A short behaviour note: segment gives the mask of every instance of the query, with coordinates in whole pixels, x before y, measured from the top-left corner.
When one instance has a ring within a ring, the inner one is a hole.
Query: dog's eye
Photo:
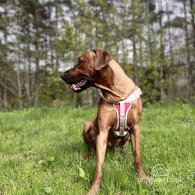
[[[83,62],[83,59],[79,58],[78,57],[78,62],[81,63]]]
[[[74,62],[75,66],[81,65],[80,64],[83,62],[85,61],[81,58],[77,58],[79,59],[75,60],[75,64]]]

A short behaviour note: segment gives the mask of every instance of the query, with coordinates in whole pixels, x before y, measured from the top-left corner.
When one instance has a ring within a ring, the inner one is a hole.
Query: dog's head
[[[96,73],[106,66],[112,58],[112,57],[108,52],[101,50],[92,50],[88,52],[79,57],[78,60],[77,64],[72,68],[66,71],[61,77],[64,81],[70,85],[71,85],[71,89],[76,92],[80,92],[86,89],[91,86],[94,86],[95,84],[95,74],[97,78],[97,76]]]

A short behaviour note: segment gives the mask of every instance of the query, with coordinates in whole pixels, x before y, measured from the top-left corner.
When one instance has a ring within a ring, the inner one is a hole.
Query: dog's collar
[[[107,102],[113,104],[123,103],[130,102],[130,103],[134,101],[134,100],[139,98],[142,93],[141,89],[138,87],[137,87],[135,91],[131,94],[124,100],[118,101],[114,101],[108,100],[108,99],[104,97],[103,93],[100,91],[99,93],[101,98]]]
[[[102,92],[103,91],[99,91],[100,97],[107,102],[112,104],[116,104],[120,101],[113,101],[109,100],[106,98],[104,96]]]

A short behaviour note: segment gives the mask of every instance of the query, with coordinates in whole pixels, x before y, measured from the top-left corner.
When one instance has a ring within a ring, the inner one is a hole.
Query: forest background
[[[72,104],[75,108],[79,105],[93,105],[98,101],[99,97],[97,90],[93,88],[88,89],[82,93],[78,94],[71,92],[69,86],[64,84],[60,77],[61,73],[73,66],[79,55],[91,49],[97,48],[109,51],[124,69],[128,76],[132,78],[143,91],[143,96],[144,104],[150,104],[165,100],[195,103],[195,4],[194,0],[105,0],[54,0],[0,0],[0,110],[22,109],[22,108],[45,105],[53,105],[61,107]]]

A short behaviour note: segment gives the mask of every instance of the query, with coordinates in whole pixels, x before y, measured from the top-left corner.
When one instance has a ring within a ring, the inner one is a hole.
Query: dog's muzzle
[[[73,77],[65,73],[65,74],[60,77],[65,81],[65,82],[71,86],[71,88],[73,91],[78,93],[90,87],[92,84],[89,78],[85,75],[81,75],[77,77]]]

